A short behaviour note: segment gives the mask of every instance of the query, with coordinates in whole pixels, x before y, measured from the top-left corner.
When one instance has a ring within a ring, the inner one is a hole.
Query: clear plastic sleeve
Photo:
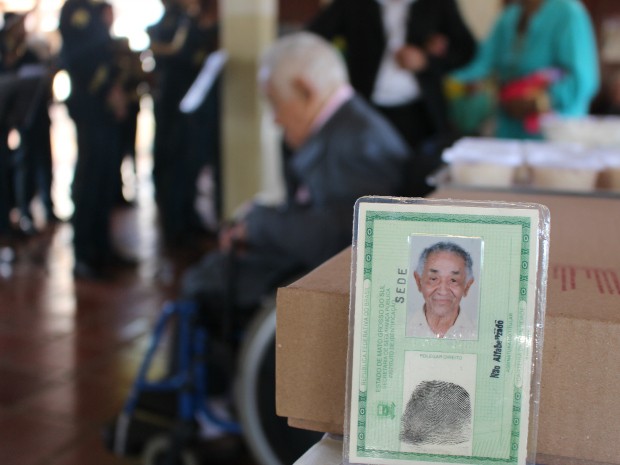
[[[343,463],[348,464],[503,464],[535,464],[546,294],[550,220],[548,208],[538,204],[376,197],[363,197],[356,203],[353,237],[346,408]]]

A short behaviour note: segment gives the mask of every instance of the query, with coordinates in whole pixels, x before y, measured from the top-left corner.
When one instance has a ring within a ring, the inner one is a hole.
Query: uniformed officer
[[[8,247],[10,233],[11,231],[9,219],[10,204],[9,199],[9,192],[8,188],[10,179],[10,173],[8,165],[8,160],[9,148],[5,141],[7,140],[8,134],[0,124],[0,250],[4,247]]]
[[[133,165],[135,176],[136,172],[136,142],[138,115],[140,111],[141,85],[147,81],[147,74],[143,69],[139,53],[131,50],[127,37],[115,37],[113,41],[113,53],[114,61],[119,71],[119,79],[122,84],[127,100],[127,114],[123,121],[119,121],[120,138],[117,177],[117,193],[115,197],[115,206],[134,206],[133,202],[126,198],[123,192],[123,181],[121,173],[121,168],[125,157],[129,157]],[[99,13],[102,17],[107,28],[110,32],[115,19],[113,5],[107,1],[101,1],[98,5]]]
[[[109,265],[131,263],[113,250],[110,227],[110,218],[116,192],[119,146],[120,141],[119,122],[126,117],[126,96],[123,90],[119,72],[113,60],[113,41],[95,0],[66,0],[61,10],[59,27],[63,41],[61,52],[61,61],[71,78],[72,91],[67,103],[70,115],[76,124],[78,153],[72,188],[72,197],[75,208],[72,220],[74,234],[75,276],[79,278],[102,278]]]
[[[35,233],[30,205],[35,194],[39,194],[47,221],[52,222],[58,221],[53,211],[53,204],[51,195],[52,173],[52,155],[50,135],[51,122],[48,111],[48,106],[51,100],[51,81],[53,73],[49,61],[30,48],[27,41],[27,33],[24,25],[26,14],[4,12],[4,26],[0,34],[1,70],[12,74],[18,79],[20,74],[25,68],[30,67],[29,77],[21,78],[22,90],[15,91],[15,99],[24,101],[14,101],[15,113],[20,113],[19,117],[13,115],[13,124],[21,135],[21,144],[14,155],[15,161],[14,185],[16,201],[20,216],[18,226],[23,233]],[[26,109],[19,112],[19,108]]]
[[[173,41],[184,41],[189,27],[189,20],[179,0],[161,0],[165,9],[161,18],[158,22],[147,29],[151,43],[151,50],[155,58],[154,81],[152,91],[154,103],[155,135],[153,153],[153,179],[155,191],[155,197],[158,207],[162,208],[165,186],[165,176],[170,164],[170,160],[173,156],[174,140],[174,122],[178,106],[182,93],[176,92],[176,85],[172,74],[175,67]]]
[[[186,167],[186,175],[190,181],[185,184],[184,202],[186,210],[185,215],[187,227],[191,228],[191,214],[196,215],[194,206],[197,193],[196,185],[198,175],[205,167],[209,167],[212,177],[214,191],[213,195],[215,219],[219,221],[221,214],[220,130],[220,85],[221,77],[218,77],[207,94],[196,109],[188,114],[189,135],[188,152]],[[217,50],[219,46],[218,4],[216,0],[199,0],[198,9],[188,33],[186,52],[198,70],[211,53]]]
[[[147,29],[151,39],[151,49],[156,59],[156,87],[154,93],[156,132],[155,136],[153,177],[164,238],[167,245],[172,246],[188,244],[188,232],[201,226],[194,208],[195,176],[197,172],[191,159],[189,142],[191,138],[188,117],[179,110],[179,105],[197,75],[208,52],[201,49],[203,43],[196,43],[197,26],[195,17],[191,14],[189,2],[182,0],[167,0],[163,2],[166,9],[161,21]]]

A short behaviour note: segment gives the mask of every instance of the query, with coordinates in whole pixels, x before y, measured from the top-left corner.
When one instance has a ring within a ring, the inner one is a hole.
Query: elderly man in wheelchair
[[[340,55],[329,43],[311,33],[301,32],[285,36],[274,43],[263,58],[259,75],[259,83],[273,111],[276,123],[282,127],[286,143],[293,153],[286,159],[289,191],[286,204],[275,207],[252,203],[238,219],[220,233],[220,247],[187,271],[182,280],[182,300],[192,302],[194,310],[189,310],[191,324],[206,329],[207,340],[203,364],[210,373],[208,385],[204,389],[210,402],[217,398],[228,398],[236,389],[237,397],[230,409],[232,420],[217,421],[216,415],[205,415],[207,430],[225,433],[236,432],[238,423],[256,460],[265,465],[291,463],[310,445],[307,438],[298,441],[291,439],[304,433],[284,432],[285,420],[275,418],[273,369],[274,359],[275,307],[264,303],[278,287],[311,270],[350,244],[354,202],[363,195],[397,195],[403,190],[404,168],[410,158],[410,149],[388,122],[355,93],[349,84],[346,68]],[[177,340],[187,339],[191,331],[177,333]]]

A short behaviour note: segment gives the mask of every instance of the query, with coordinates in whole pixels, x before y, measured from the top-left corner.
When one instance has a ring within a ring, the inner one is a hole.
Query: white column
[[[279,179],[279,145],[276,130],[258,88],[257,75],[260,57],[276,36],[277,14],[276,0],[220,0],[220,9],[222,32],[221,41],[229,56],[223,80],[222,131],[223,140],[222,149],[224,216],[230,218],[238,207],[261,191],[268,198],[280,197],[282,189]]]
[[[482,40],[487,36],[496,20],[503,7],[501,0],[458,0],[460,10],[466,22],[477,40]]]

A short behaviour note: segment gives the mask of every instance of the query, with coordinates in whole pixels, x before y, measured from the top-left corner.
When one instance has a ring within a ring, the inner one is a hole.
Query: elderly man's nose
[[[448,280],[440,280],[439,284],[438,289],[441,293],[447,293],[449,290],[449,283],[446,281]]]

